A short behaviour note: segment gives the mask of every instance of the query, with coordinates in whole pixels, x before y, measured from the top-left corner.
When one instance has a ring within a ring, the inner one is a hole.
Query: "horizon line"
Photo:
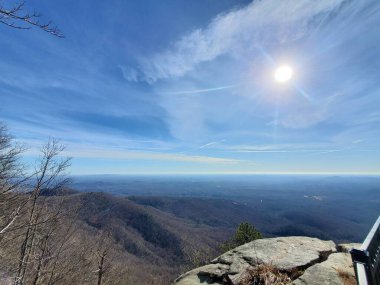
[[[343,176],[380,176],[380,172],[180,172],[176,173],[170,172],[165,172],[161,173],[96,173],[70,174],[67,176],[179,176],[184,175],[182,176],[191,175],[224,175],[297,175],[334,176],[338,175]]]

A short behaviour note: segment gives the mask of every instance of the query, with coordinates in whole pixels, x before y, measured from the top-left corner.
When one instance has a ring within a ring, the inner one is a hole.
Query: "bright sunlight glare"
[[[274,76],[275,80],[280,83],[284,83],[290,80],[293,76],[293,70],[290,66],[286,65],[282,65],[284,66],[279,66],[275,71]]]

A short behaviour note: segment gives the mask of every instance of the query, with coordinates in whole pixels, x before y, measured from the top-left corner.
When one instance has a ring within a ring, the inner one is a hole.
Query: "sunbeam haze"
[[[37,29],[15,31],[0,25],[0,119],[6,122],[15,137],[29,145],[28,157],[32,161],[41,144],[49,137],[59,138],[67,147],[65,153],[74,158],[72,172],[76,174],[183,173],[325,173],[380,174],[380,168],[380,83],[379,78],[380,22],[380,1],[323,0],[319,1],[293,0],[238,1],[232,0],[208,1],[113,1],[112,6],[106,1],[42,1],[27,4],[53,19],[65,36],[62,40],[47,36]]]

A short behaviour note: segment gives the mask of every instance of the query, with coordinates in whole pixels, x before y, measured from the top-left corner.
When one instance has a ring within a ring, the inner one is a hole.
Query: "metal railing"
[[[356,278],[359,285],[380,285],[380,215],[379,217],[359,249],[353,249],[350,251],[352,259],[354,266]]]

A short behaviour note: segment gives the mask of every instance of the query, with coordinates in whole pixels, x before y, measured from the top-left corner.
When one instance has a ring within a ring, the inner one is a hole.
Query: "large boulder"
[[[355,276],[350,254],[342,252],[340,253],[333,253],[328,257],[327,261],[313,265],[306,270],[303,275],[302,275],[291,284],[295,285],[336,285],[351,284],[355,284]]]
[[[279,238],[269,238],[256,240],[229,251],[215,259],[208,265],[193,270],[184,274],[175,280],[174,285],[231,284],[240,284],[241,280],[247,276],[247,272],[253,268],[258,268],[262,265],[267,265],[281,272],[287,273],[294,278],[298,277],[303,271],[307,272],[308,268],[327,260],[324,269],[329,267],[336,258],[329,261],[328,256],[337,251],[335,243],[331,241],[323,241],[319,239],[307,237],[281,237]],[[337,263],[342,262],[342,269],[347,266],[347,260],[342,261],[337,257]],[[295,283],[298,284],[306,284],[304,283]]]

